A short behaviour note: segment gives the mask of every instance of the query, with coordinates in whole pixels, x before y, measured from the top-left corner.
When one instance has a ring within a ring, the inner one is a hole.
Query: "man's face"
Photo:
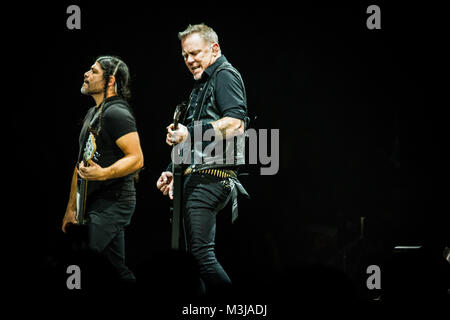
[[[100,66],[101,65],[97,62],[93,65],[92,65],[89,71],[85,72],[84,77],[84,82],[81,89],[81,92],[86,95],[90,95],[102,93],[104,89],[105,80],[103,78],[103,71]]]
[[[181,44],[182,48],[182,53],[185,63],[189,70],[193,75],[195,80],[199,80],[204,72],[210,65],[214,63],[217,57],[218,44],[212,44],[204,40],[197,32],[188,36],[183,40]]]

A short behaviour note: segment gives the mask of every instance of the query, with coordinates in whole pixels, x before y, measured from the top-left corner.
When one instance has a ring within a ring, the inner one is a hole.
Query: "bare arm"
[[[244,121],[240,119],[229,117],[224,117],[220,119],[212,122],[211,124],[214,130],[215,138],[221,140],[226,139],[243,134],[244,132]],[[173,131],[173,123],[166,128],[168,132],[166,139],[166,143],[171,146],[175,144],[181,143],[187,139],[189,135],[188,128],[181,124],[178,124],[178,129]]]
[[[81,162],[79,170],[79,175],[86,180],[104,180],[122,177],[132,173],[143,167],[143,155],[140,144],[139,137],[137,132],[132,132],[123,136],[116,140],[116,145],[121,149],[124,154],[124,156],[109,167],[103,168],[94,162],[92,161],[89,162],[90,166],[86,167]]]
[[[117,178],[125,176],[134,172],[143,167],[144,160],[143,159],[143,153],[141,148],[140,143],[139,137],[137,132],[132,132],[127,134],[116,140],[117,146],[121,149],[125,156],[114,163],[114,164],[107,168],[108,171],[107,175],[107,179]]]
[[[76,208],[77,180],[77,166],[75,166],[72,178],[69,198],[65,214],[63,220],[62,228],[63,232],[66,232],[66,227],[67,225],[72,223],[72,224],[76,223]]]
[[[70,209],[71,210],[76,210],[76,204],[77,184],[77,166],[75,166],[72,178],[70,192],[69,199],[66,211]]]
[[[244,122],[243,120],[230,117],[224,117],[211,123],[214,129],[216,139],[226,139],[231,137],[240,135],[244,133]]]

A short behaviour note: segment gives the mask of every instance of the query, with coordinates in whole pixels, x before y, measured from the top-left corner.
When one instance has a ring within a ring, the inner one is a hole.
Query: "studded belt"
[[[215,176],[221,178],[237,178],[237,174],[233,170],[225,169],[203,169],[195,171],[195,173],[197,173],[206,174]],[[192,169],[193,168],[189,167],[184,171],[184,175],[188,175],[194,172]]]

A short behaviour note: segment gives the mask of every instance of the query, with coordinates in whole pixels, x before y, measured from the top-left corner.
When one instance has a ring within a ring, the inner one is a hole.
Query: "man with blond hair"
[[[206,294],[215,295],[225,292],[230,288],[231,280],[217,259],[214,250],[217,213],[226,206],[228,200],[233,199],[233,221],[237,214],[237,191],[247,194],[237,179],[239,165],[244,165],[244,139],[239,139],[244,133],[248,117],[245,89],[240,73],[232,66],[222,54],[216,32],[205,24],[189,25],[189,27],[177,35],[181,42],[182,56],[188,69],[194,77],[194,85],[184,117],[176,130],[172,124],[167,127],[166,141],[169,146],[190,142],[190,163],[185,164],[183,190],[183,217],[188,250],[197,261],[201,278],[206,290]],[[173,199],[173,174],[169,168],[161,174],[156,187],[164,194]],[[201,141],[201,148],[195,148],[194,131],[200,132],[202,137],[209,131],[215,137],[210,141]],[[220,143],[224,145],[222,154],[209,155],[205,150],[211,150],[211,143]],[[232,159],[225,157],[232,151]],[[196,163],[194,159],[202,159]]]

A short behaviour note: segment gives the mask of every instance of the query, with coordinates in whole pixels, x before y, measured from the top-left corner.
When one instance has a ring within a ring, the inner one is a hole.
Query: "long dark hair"
[[[116,56],[100,56],[96,58],[96,61],[100,66],[103,71],[103,79],[105,80],[104,91],[104,97],[100,107],[98,121],[98,125],[97,130],[91,127],[88,129],[96,135],[100,134],[102,121],[102,115],[105,102],[107,96],[108,84],[111,76],[115,76],[115,90],[117,95],[127,101],[131,98],[131,93],[129,88],[130,76],[128,66],[124,63],[122,59]]]
[[[111,76],[115,76],[117,87],[116,91],[117,95],[126,100],[129,100],[131,97],[131,93],[129,87],[130,75],[128,67],[123,61],[123,60],[116,56],[99,56],[96,60],[100,65],[103,72],[103,77],[105,80],[105,98],[109,80]]]

